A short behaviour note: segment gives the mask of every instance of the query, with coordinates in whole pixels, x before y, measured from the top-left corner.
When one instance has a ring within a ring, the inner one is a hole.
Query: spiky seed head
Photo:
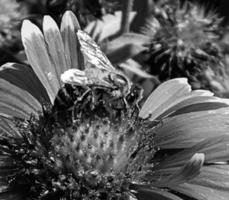
[[[150,51],[149,50],[150,56],[148,63],[151,67],[150,68],[151,73],[159,75],[160,79],[163,80],[175,77],[185,76],[191,79],[201,73],[206,69],[210,67],[217,69],[222,67],[222,61],[221,63],[222,53],[219,43],[220,31],[219,25],[222,20],[212,11],[205,12],[207,11],[201,6],[189,3],[186,3],[181,6],[180,4],[175,4],[176,6],[169,4],[156,4],[154,13],[147,21],[142,30],[143,33],[151,36],[152,40]]]

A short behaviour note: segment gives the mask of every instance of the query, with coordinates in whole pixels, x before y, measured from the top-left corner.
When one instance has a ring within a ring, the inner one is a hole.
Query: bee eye
[[[125,77],[121,75],[112,73],[109,75],[110,80],[117,86],[119,87],[124,86],[127,84],[127,81]]]

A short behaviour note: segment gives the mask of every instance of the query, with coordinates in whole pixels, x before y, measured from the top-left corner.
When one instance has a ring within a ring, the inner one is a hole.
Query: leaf
[[[148,48],[145,46],[150,44],[150,38],[147,36],[137,33],[133,33],[129,32],[131,33],[126,33],[110,41],[108,47],[107,53],[109,54],[110,51],[113,51],[127,45],[132,45],[130,44],[141,47],[143,48],[146,49]]]
[[[147,79],[152,79],[156,82],[159,83],[159,80],[154,76],[148,73],[141,69],[141,65],[134,60],[133,59],[129,59],[119,65],[119,67],[123,69],[129,71],[127,72],[131,72],[140,77]]]
[[[150,43],[149,38],[143,35],[134,33],[126,33],[117,38],[102,45],[102,47],[107,56],[113,64],[119,64],[130,58],[132,58],[139,54],[140,53],[148,49],[146,46]]]
[[[97,20],[90,23],[89,24],[84,30],[90,35],[91,35],[93,39],[99,36],[99,41],[101,41],[116,34],[120,31],[121,19],[122,14],[121,11],[118,11],[113,14],[108,14],[104,16],[103,16],[101,20]],[[130,19],[129,18],[130,22],[131,22],[136,14],[136,12],[131,12]]]

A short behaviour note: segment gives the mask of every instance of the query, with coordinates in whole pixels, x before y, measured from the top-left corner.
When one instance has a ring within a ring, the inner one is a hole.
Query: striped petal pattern
[[[62,20],[61,27],[61,32],[59,29],[55,21],[49,16],[45,16],[43,22],[43,35],[39,28],[28,20],[24,20],[21,32],[22,36],[22,40],[25,50],[26,55],[29,62],[40,81],[44,86],[49,96],[50,101],[53,102],[58,91],[61,86],[61,82],[60,77],[63,72],[71,68],[82,68],[83,64],[83,58],[81,54],[77,45],[76,30],[80,28],[77,20],[75,16],[69,11],[67,11],[64,16]]]
[[[78,21],[74,14],[70,11],[66,11],[64,15],[63,16],[60,29],[65,51],[66,60],[68,68],[74,68],[83,69],[84,63],[83,57],[79,49],[80,49],[78,39],[77,41],[76,33],[80,28],[79,22]]]
[[[50,101],[47,93],[43,85],[38,78],[34,72],[31,67],[25,65],[14,63],[8,63],[0,67],[0,78],[1,78],[22,89],[28,92],[29,93],[36,99],[41,103],[49,103]]]
[[[8,114],[6,115],[17,117],[24,119],[28,119],[33,115],[37,117],[38,117],[40,111],[42,110],[41,105],[36,99],[27,92],[26,91],[21,89],[14,85],[13,85],[6,81],[2,79],[0,79],[0,94],[1,92],[0,101],[0,107],[1,113]]]
[[[49,53],[51,60],[52,58],[52,63],[54,64],[55,74],[57,77],[60,85],[60,75],[65,71],[68,69],[65,56],[64,46],[59,29],[57,25],[53,19],[49,16],[45,16],[43,20],[43,29],[45,41],[47,45],[47,49]]]
[[[53,102],[56,94],[57,94],[59,87],[60,89],[60,84],[58,80],[58,74],[56,74],[56,71],[54,67],[54,64],[49,55],[45,42],[44,37],[42,33],[37,26],[36,26],[26,19],[23,23],[21,32],[22,36],[22,40],[25,50],[27,58],[37,76],[44,85],[49,95],[51,102]]]

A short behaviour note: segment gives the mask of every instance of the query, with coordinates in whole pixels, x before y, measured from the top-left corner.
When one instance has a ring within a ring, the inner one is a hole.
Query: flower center
[[[81,123],[76,122],[73,126],[60,131],[60,129],[55,130],[56,134],[52,140],[53,144],[55,144],[55,151],[62,155],[62,156],[67,157],[70,153],[68,152],[73,152],[68,158],[70,162],[75,162],[74,166],[78,168],[77,171],[82,169],[87,171],[92,169],[104,174],[113,172],[118,171],[124,171],[127,164],[123,162],[127,156],[127,149],[128,147],[127,140],[135,133],[125,134],[132,129],[127,121],[127,125],[121,124],[116,124],[109,121],[111,120],[104,118],[106,119],[94,120],[93,121],[89,120]],[[119,164],[122,163],[122,166]]]
[[[71,126],[63,127],[60,125],[51,123],[47,125],[47,119],[36,120],[23,124],[19,127],[22,137],[17,139],[13,142],[14,146],[14,152],[18,152],[14,155],[15,164],[19,169],[13,178],[9,178],[9,185],[14,189],[23,189],[24,193],[29,194],[31,199],[63,199],[68,200],[77,199],[81,200],[108,199],[128,199],[131,194],[129,187],[134,180],[135,164],[134,158],[137,156],[133,153],[138,149],[140,137],[136,134],[137,130],[136,120],[131,117],[123,116],[123,118],[118,119],[114,122],[111,122],[110,118],[97,118],[85,120],[74,121]]]
[[[137,87],[133,87],[125,99],[121,98],[113,100],[110,104],[105,103],[104,96],[100,99],[95,90],[89,95],[87,99],[80,100],[76,98],[77,104],[73,104],[72,109],[62,106],[63,110],[53,109],[53,107],[38,120],[34,119],[20,123],[19,129],[21,136],[11,143],[15,146],[8,148],[10,149],[14,148],[14,152],[18,152],[13,157],[18,170],[14,177],[9,179],[9,186],[14,189],[23,188],[24,193],[32,199],[52,199],[71,200],[75,199],[84,200],[103,200],[118,199],[129,200],[131,195],[130,187],[134,181],[142,181],[137,178],[142,164],[146,162],[148,154],[152,155],[152,148],[147,154],[148,146],[145,137],[147,135],[144,130],[139,124],[141,123],[138,119],[138,102],[141,97],[141,90]],[[119,104],[122,102],[125,109],[120,109]],[[107,91],[103,91],[103,95],[109,95]],[[64,113],[66,117],[58,117],[63,115]],[[66,119],[69,123],[64,123]],[[78,110],[78,106],[82,106]]]

